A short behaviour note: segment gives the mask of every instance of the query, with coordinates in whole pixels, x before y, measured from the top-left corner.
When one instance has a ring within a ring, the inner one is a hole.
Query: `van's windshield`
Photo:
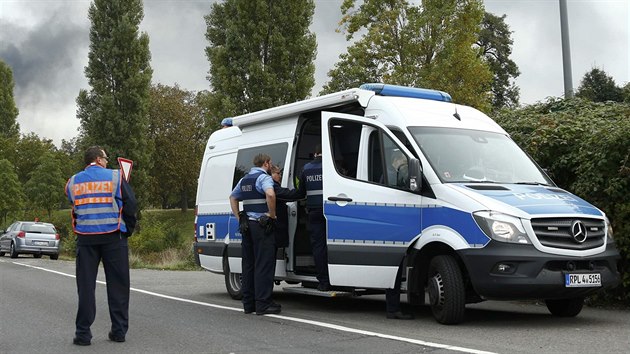
[[[482,131],[448,128],[424,127],[408,127],[411,133],[436,173],[443,182],[459,183],[513,183],[552,185],[554,184],[523,151],[508,137],[502,134]]]

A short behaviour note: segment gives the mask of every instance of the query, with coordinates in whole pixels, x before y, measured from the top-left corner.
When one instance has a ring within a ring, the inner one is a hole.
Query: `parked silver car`
[[[10,226],[0,237],[0,256],[4,256],[8,252],[11,258],[17,258],[19,254],[33,254],[34,258],[39,258],[43,255],[47,255],[54,260],[58,259],[59,251],[60,237],[53,224],[41,222],[23,221],[17,221]]]

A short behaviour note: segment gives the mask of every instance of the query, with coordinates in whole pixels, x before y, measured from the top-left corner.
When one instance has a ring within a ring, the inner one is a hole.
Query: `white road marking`
[[[264,315],[266,316],[296,322],[307,324],[339,331],[381,338],[414,344],[430,347],[462,352],[466,353],[483,354],[495,354],[492,352],[485,351],[462,347],[424,341],[411,338],[389,335],[376,332],[357,329],[323,322],[303,319],[299,318],[280,315]],[[242,312],[242,308],[236,308],[181,298],[131,287],[130,290],[148,295],[182,302],[192,304],[231,311]],[[44,271],[73,278],[77,277],[74,275],[65,273],[45,268],[18,262],[11,262],[14,264]],[[105,285],[106,282],[97,280],[97,283]]]

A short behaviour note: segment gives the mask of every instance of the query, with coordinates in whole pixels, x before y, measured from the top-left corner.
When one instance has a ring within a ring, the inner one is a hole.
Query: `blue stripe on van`
[[[197,234],[198,240],[205,240],[208,238],[205,234],[205,225],[209,223],[215,223],[215,240],[223,240],[228,232],[228,221],[231,215],[232,214],[214,214],[210,215],[197,215],[197,230],[195,230]],[[238,230],[238,225],[234,218],[232,218],[232,225],[231,230]],[[235,238],[240,239],[240,233],[236,236],[232,232],[231,239]],[[204,228],[204,234],[200,236],[199,233],[199,228]]]
[[[453,229],[463,237],[469,245],[482,245],[484,246],[491,240],[479,227],[475,221],[471,213],[447,207],[425,207],[423,210],[423,225],[425,230],[430,227],[435,226],[444,226]]]
[[[328,224],[328,238],[336,240],[365,241],[409,242],[420,233],[420,209],[413,206],[399,206],[371,205],[350,203],[344,206],[340,206],[335,203],[325,203],[325,213]]]
[[[420,214],[422,210],[423,228],[443,225],[458,232],[470,245],[485,245],[491,240],[480,229],[470,213],[451,208],[434,206],[421,208],[417,206],[355,204],[351,203],[342,207],[334,203],[325,203],[325,212],[329,227],[328,238],[334,240],[343,240],[355,242],[369,241],[390,242],[409,242],[420,233],[421,227]]]

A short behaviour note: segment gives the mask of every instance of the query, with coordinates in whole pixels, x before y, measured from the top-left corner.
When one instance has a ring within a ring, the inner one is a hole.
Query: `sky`
[[[86,16],[91,0],[0,0],[0,58],[12,68],[15,83],[14,97],[20,112],[18,118],[22,134],[35,133],[41,137],[51,139],[59,147],[62,139],[69,140],[78,135],[79,121],[76,117],[76,99],[80,89],[90,89],[83,71],[88,62],[90,21]],[[205,37],[206,25],[203,17],[210,12],[211,4],[216,0],[144,0],[144,19],[139,29],[149,34],[154,84],[178,85],[183,89],[194,91],[209,89],[208,73],[209,64],[204,51],[208,43]],[[559,0],[484,0],[485,10],[498,16],[507,15],[506,21],[512,31],[513,47],[512,60],[516,62],[521,72],[515,83],[520,87],[520,104],[532,104],[552,96],[558,97],[564,95],[559,7]],[[621,86],[630,81],[630,0],[567,0],[573,87],[577,89],[584,74],[595,67],[602,69]],[[349,44],[342,33],[336,32],[341,15],[340,8],[341,0],[314,0],[316,6],[311,31],[316,34],[318,45],[315,67],[316,84],[312,92],[315,97],[327,80],[327,75]]]

